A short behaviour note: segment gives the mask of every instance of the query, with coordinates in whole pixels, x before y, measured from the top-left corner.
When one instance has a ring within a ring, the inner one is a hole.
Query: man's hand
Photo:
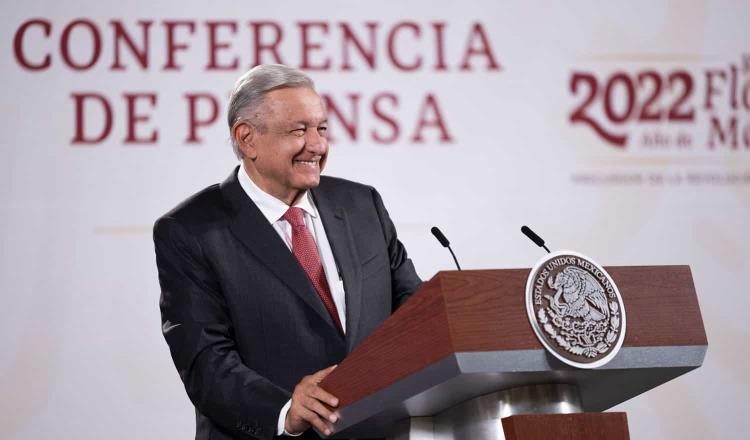
[[[329,435],[332,431],[332,424],[338,420],[338,415],[331,409],[338,406],[338,399],[318,386],[321,381],[337,367],[334,365],[304,378],[295,387],[291,400],[291,405],[285,420],[285,431],[291,434],[298,434],[312,426],[325,435]]]

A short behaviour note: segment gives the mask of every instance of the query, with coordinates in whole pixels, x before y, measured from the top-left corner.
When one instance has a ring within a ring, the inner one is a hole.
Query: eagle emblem
[[[546,348],[566,363],[583,368],[592,368],[603,365],[615,356],[624,338],[624,311],[621,297],[613,281],[603,268],[586,257],[571,251],[559,251],[541,260],[531,272],[527,284],[527,308],[532,326],[537,336]]]
[[[551,308],[560,316],[569,316],[575,318],[581,318],[587,321],[601,321],[609,316],[609,307],[602,287],[592,275],[581,269],[571,266],[565,268],[554,277],[549,279],[548,286],[556,291],[554,297],[546,295]]]

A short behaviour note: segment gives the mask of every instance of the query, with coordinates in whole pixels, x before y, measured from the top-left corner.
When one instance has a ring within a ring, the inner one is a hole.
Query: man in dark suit
[[[332,177],[319,176],[328,155],[326,110],[310,79],[300,71],[279,65],[257,66],[238,80],[230,101],[228,119],[235,151],[242,162],[223,183],[207,188],[183,202],[155,223],[154,238],[161,289],[162,328],[175,364],[197,413],[196,439],[268,439],[280,435],[301,435],[305,438],[319,438],[310,427],[327,434],[336,418],[337,399],[317,385],[327,374],[421,285],[378,193],[371,187]]]

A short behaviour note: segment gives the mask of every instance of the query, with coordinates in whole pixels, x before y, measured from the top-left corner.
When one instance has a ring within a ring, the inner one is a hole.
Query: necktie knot
[[[292,227],[296,227],[305,226],[304,219],[304,213],[302,209],[297,207],[290,207],[286,212],[283,217],[286,221],[292,225]]]

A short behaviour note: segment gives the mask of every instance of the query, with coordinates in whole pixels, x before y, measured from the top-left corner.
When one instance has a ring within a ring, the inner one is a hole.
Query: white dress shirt
[[[306,192],[294,206],[302,209],[304,213],[304,221],[316,244],[317,248],[342,327],[346,331],[345,293],[342,279],[339,274],[332,250],[326,235],[321,218],[309,192]],[[292,225],[282,218],[289,208],[286,203],[260,189],[251,179],[245,169],[243,164],[239,168],[237,175],[240,185],[246,193],[273,227],[290,250],[292,249]],[[280,413],[277,429],[277,434],[292,435],[285,431],[285,419],[291,405],[291,400],[285,404]]]

